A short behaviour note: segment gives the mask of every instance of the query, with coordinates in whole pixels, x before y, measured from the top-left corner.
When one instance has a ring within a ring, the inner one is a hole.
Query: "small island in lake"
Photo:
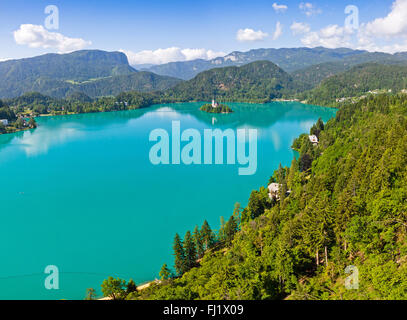
[[[229,107],[225,105],[217,103],[214,99],[212,102],[212,104],[206,104],[201,107],[200,110],[209,113],[233,113],[233,110]]]

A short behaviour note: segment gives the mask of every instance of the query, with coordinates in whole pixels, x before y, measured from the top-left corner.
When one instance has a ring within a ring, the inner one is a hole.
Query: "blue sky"
[[[390,52],[407,51],[406,39],[407,29],[407,0],[350,0],[329,1],[257,0],[243,1],[219,0],[192,1],[178,0],[120,1],[96,0],[80,1],[76,0],[52,1],[34,0],[30,1],[12,0],[0,0],[0,59],[28,57],[50,52],[68,52],[80,49],[101,49],[111,51],[124,50],[133,64],[148,63],[161,63],[178,60],[188,60],[196,57],[209,58],[234,51],[245,51],[256,48],[271,48],[307,46],[348,47]],[[359,11],[360,30],[348,30],[345,26],[345,8],[349,5],[355,5]],[[44,21],[47,16],[44,11],[49,4],[57,6],[59,13],[59,29],[47,29]],[[297,28],[293,29],[293,23],[297,23]]]

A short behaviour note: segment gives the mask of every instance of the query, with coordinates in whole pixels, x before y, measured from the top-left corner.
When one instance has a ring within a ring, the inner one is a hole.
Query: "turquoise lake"
[[[290,147],[295,137],[307,132],[320,116],[325,121],[335,116],[336,110],[297,103],[272,103],[263,105],[228,103],[235,113],[226,115],[212,115],[199,111],[200,103],[184,104],[158,105],[143,110],[38,118],[39,127],[32,131],[0,136],[0,198],[1,202],[0,245],[0,299],[84,299],[87,288],[95,288],[100,296],[101,281],[110,276],[132,279],[138,284],[157,278],[162,264],[173,265],[172,244],[175,233],[184,234],[207,219],[213,229],[218,229],[221,215],[227,219],[232,213],[236,201],[245,206],[252,190],[265,186],[278,165],[289,166],[294,155]],[[258,129],[258,161],[256,174],[249,176],[238,176],[239,165],[151,165],[148,152],[155,143],[148,141],[151,130],[162,128],[170,132],[173,120],[180,120],[182,130],[193,128],[202,131],[209,128],[230,129]],[[43,271],[50,264],[59,268],[59,290],[47,290],[43,284],[48,275]]]

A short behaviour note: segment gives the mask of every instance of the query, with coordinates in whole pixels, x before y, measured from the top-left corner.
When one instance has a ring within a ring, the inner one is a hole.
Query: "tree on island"
[[[233,110],[229,107],[225,105],[219,104],[216,108],[214,107],[210,104],[205,104],[199,109],[202,111],[204,111],[210,113],[233,113]]]
[[[120,279],[120,278],[115,279],[111,276],[107,278],[109,279],[105,279],[101,285],[103,296],[112,298],[114,300],[119,300],[123,298],[125,294],[125,286],[126,288],[125,280]]]

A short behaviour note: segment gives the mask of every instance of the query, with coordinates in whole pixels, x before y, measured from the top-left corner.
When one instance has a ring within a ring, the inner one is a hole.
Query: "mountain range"
[[[186,80],[192,79],[201,72],[214,68],[233,66],[239,66],[261,60],[265,60],[273,62],[285,71],[289,73],[299,72],[299,70],[305,69],[315,65],[326,63],[337,63],[342,64],[344,68],[362,63],[371,62],[375,62],[398,63],[407,61],[407,53],[400,53],[393,55],[385,53],[375,52],[373,53],[361,50],[354,50],[345,48],[333,49],[329,49],[321,47],[315,48],[306,48],[256,49],[245,52],[232,52],[224,57],[220,57],[210,60],[196,60],[181,62],[174,62],[140,69],[162,75],[170,76]]]
[[[340,82],[342,87],[352,86],[352,76],[346,76],[347,72],[354,72],[352,68],[368,64],[378,64],[388,66],[385,70],[386,78],[389,71],[407,65],[407,53],[391,54],[348,49],[330,49],[321,48],[259,49],[243,52],[234,52],[226,56],[207,61],[199,60],[171,63],[153,66],[140,71],[130,66],[126,54],[119,52],[108,52],[97,50],[86,50],[65,54],[48,54],[32,58],[0,62],[0,98],[15,98],[29,92],[37,92],[54,98],[63,99],[79,93],[92,98],[115,96],[122,92],[136,91],[141,92],[158,92],[170,101],[209,100],[216,96],[227,101],[269,101],[276,98],[291,98],[299,93],[303,93],[301,97],[316,102],[328,102],[328,98],[319,99],[314,97],[327,95],[325,87],[332,87],[331,83],[341,74],[345,74],[344,80]],[[368,71],[378,79],[377,88],[387,88],[390,82],[380,82],[380,75],[371,67]],[[399,71],[394,78],[398,85],[396,89],[403,86],[402,75]],[[341,90],[335,89],[339,96]],[[370,82],[369,88],[375,84]]]
[[[0,62],[0,98],[11,98],[19,96],[27,92],[37,91],[44,94],[59,98],[64,98],[77,91],[82,92],[92,97],[116,95],[121,92],[135,90],[145,92],[145,91],[164,90],[176,85],[180,80],[166,76],[162,76],[147,72],[139,72],[130,66],[126,55],[120,52],[108,52],[97,50],[86,50],[65,54],[48,54],[32,58]]]

